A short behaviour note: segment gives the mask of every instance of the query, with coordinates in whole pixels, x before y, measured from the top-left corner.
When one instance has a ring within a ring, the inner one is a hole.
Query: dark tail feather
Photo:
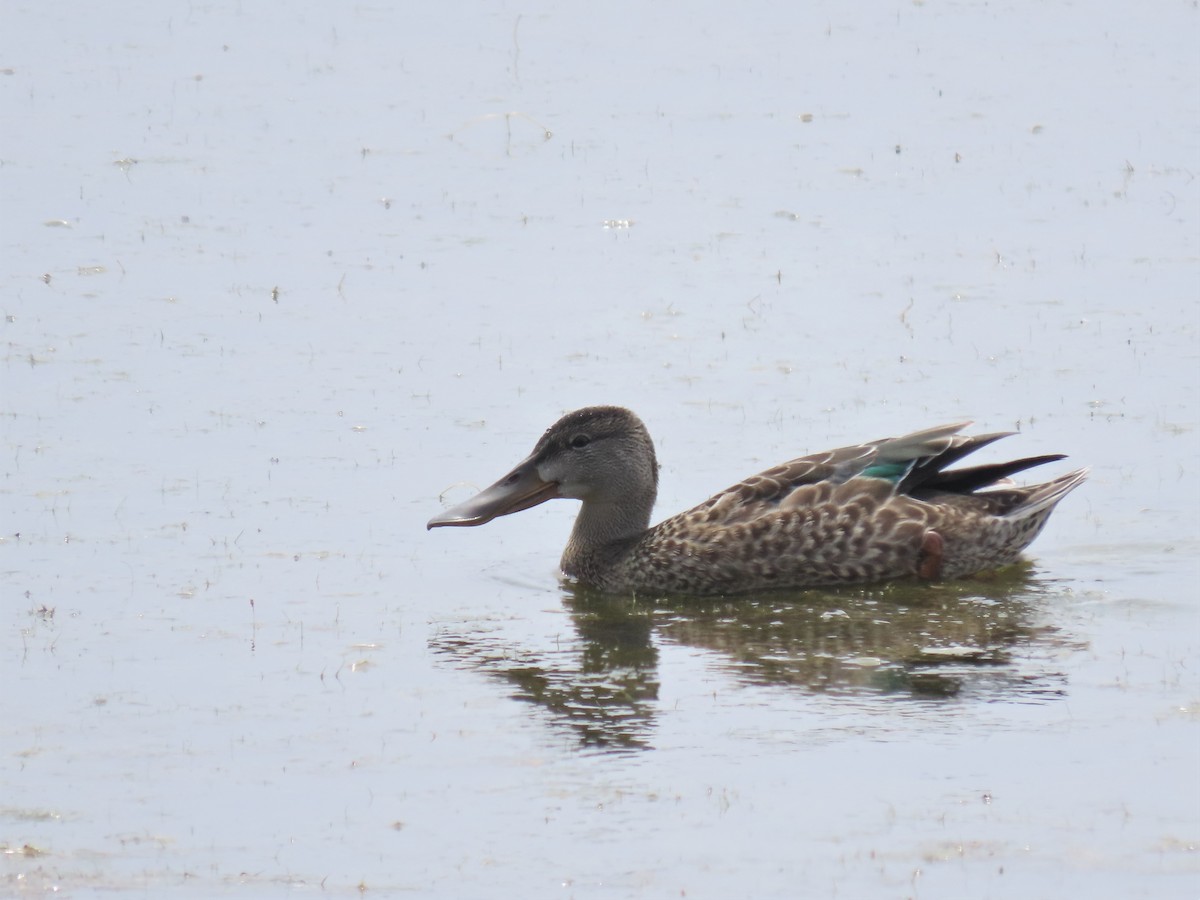
[[[898,492],[903,493],[910,493],[936,478],[948,467],[964,457],[1004,437],[1010,436],[1013,432],[1003,432],[973,436],[956,436],[950,446],[942,452],[919,459],[898,485]]]
[[[913,489],[923,488],[953,493],[966,494],[992,485],[1016,473],[1044,464],[1066,458],[1064,454],[1049,454],[1001,463],[983,465],[948,471],[932,471],[918,484],[912,486]]]

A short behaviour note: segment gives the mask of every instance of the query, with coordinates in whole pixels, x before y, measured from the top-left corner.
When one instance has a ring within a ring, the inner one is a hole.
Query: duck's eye
[[[578,434],[571,439],[570,444],[571,448],[580,449],[587,446],[591,440],[590,436],[583,434]]]

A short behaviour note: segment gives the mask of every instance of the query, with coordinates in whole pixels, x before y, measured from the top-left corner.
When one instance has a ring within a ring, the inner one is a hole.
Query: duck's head
[[[545,432],[530,455],[503,478],[474,497],[432,518],[426,527],[483,525],[495,518],[524,510],[556,497],[583,500],[585,513],[601,514],[621,531],[646,528],[656,495],[658,468],[652,441],[640,418],[622,407],[588,407],[566,415]]]

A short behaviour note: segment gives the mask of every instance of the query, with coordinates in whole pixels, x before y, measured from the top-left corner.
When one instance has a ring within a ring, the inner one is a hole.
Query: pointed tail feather
[[[877,459],[881,462],[889,462],[915,460],[940,455],[953,447],[956,434],[972,423],[960,423],[938,426],[887,440],[877,446]]]
[[[955,435],[946,449],[935,455],[919,460],[905,476],[898,489],[902,493],[910,493],[919,488],[927,486],[943,485],[954,474],[942,472],[948,467],[964,457],[1004,437],[1010,436],[1013,432],[1001,432],[989,434],[972,436]]]
[[[1005,514],[1005,518],[1016,519],[1026,518],[1051,509],[1069,493],[1085,481],[1091,470],[1088,466],[1068,473],[1033,489],[1021,503]]]
[[[944,471],[931,472],[917,482],[920,487],[958,493],[969,493],[998,483],[1014,474],[1036,466],[1066,458],[1065,454],[1050,454],[1004,462]],[[909,476],[910,480],[917,481],[918,469]]]

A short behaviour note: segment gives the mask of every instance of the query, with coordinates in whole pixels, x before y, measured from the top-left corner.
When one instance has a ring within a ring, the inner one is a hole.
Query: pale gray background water
[[[1200,38],[1196,3],[606,3],[601,5],[6,2],[0,34],[2,277],[0,336],[0,895],[98,896],[747,897],[1195,897],[1200,890],[1198,302],[1200,298]],[[475,530],[424,532],[430,515],[504,473],[562,411],[595,402],[629,404],[649,423],[663,461],[662,516],[769,464],[809,451],[972,417],[982,430],[1020,429],[995,455],[1065,452],[1094,475],[1055,515],[1024,578],[919,592],[816,594],[695,607],[609,605],[559,587],[554,570],[574,509],[560,502]]]

